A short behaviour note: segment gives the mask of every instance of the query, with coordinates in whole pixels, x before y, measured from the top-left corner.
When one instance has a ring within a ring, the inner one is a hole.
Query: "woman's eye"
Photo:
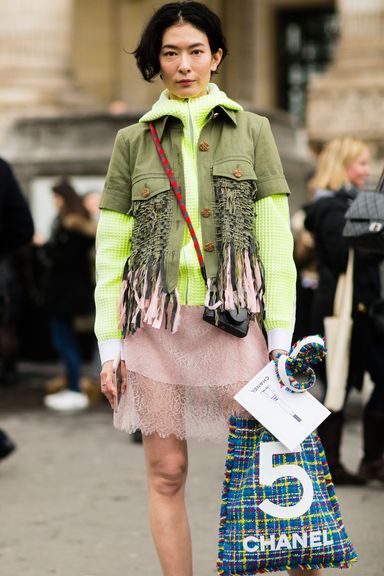
[[[171,57],[176,55],[176,52],[174,51],[167,51],[163,53],[163,56],[167,57]]]
[[[202,52],[202,50],[200,49],[197,49],[193,50],[192,54],[196,55],[200,55]]]

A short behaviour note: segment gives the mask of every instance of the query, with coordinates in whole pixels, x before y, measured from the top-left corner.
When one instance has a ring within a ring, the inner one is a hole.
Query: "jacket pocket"
[[[241,204],[240,198],[255,202],[257,195],[257,177],[253,165],[248,161],[237,159],[230,159],[213,165],[212,171],[216,200],[223,195],[236,204],[237,196]]]
[[[132,214],[136,217],[143,212],[150,213],[157,212],[168,205],[169,198],[170,184],[168,178],[164,175],[155,176],[151,175],[151,176],[140,177],[132,182]]]

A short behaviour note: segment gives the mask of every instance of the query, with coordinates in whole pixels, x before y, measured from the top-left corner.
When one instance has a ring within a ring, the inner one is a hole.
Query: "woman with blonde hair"
[[[368,311],[373,302],[380,297],[379,257],[356,249],[354,259],[353,292],[353,326],[349,362],[349,371],[346,396],[353,385],[360,389],[365,371],[369,372],[375,387],[364,409],[363,424],[363,457],[357,474],[350,473],[339,460],[345,409],[333,413],[319,428],[319,434],[324,445],[334,484],[362,484],[369,480],[374,479],[384,482],[384,367],[381,362],[384,339],[382,335],[376,333]],[[356,196],[364,186],[368,177],[370,152],[366,143],[354,137],[339,137],[328,142],[319,156],[316,172],[310,184],[314,191],[314,201],[306,208],[307,216],[304,225],[314,236],[319,275],[319,285],[314,298],[312,317],[314,331],[324,332],[323,322],[325,317],[332,316],[336,286],[340,274],[346,271],[348,256],[348,246],[342,235],[345,222],[345,213]]]
[[[366,143],[359,139],[352,137],[344,137],[331,140],[324,148],[319,156],[315,173],[309,184],[309,188],[315,191],[321,189],[327,189],[336,192],[343,188],[351,189],[351,187],[360,188],[364,185],[368,174],[369,149]]]

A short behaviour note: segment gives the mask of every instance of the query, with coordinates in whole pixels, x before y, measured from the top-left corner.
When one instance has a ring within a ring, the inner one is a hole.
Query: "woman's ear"
[[[212,72],[216,72],[219,65],[222,59],[223,51],[220,47],[212,56],[212,60],[211,69]]]

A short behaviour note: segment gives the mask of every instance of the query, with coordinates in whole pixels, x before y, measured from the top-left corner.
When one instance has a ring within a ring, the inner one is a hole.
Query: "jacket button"
[[[146,186],[145,186],[142,191],[141,194],[143,198],[145,198],[149,197],[150,193],[150,189]]]
[[[213,252],[215,248],[214,244],[210,242],[206,243],[204,247],[206,252]]]
[[[200,141],[199,147],[200,151],[202,151],[204,152],[209,150],[209,146],[208,142],[204,141],[202,141],[201,143]]]
[[[210,217],[212,212],[210,208],[203,208],[200,213],[203,218],[207,218]]]
[[[237,178],[240,178],[243,174],[243,172],[240,167],[238,167],[233,171],[233,175]]]

